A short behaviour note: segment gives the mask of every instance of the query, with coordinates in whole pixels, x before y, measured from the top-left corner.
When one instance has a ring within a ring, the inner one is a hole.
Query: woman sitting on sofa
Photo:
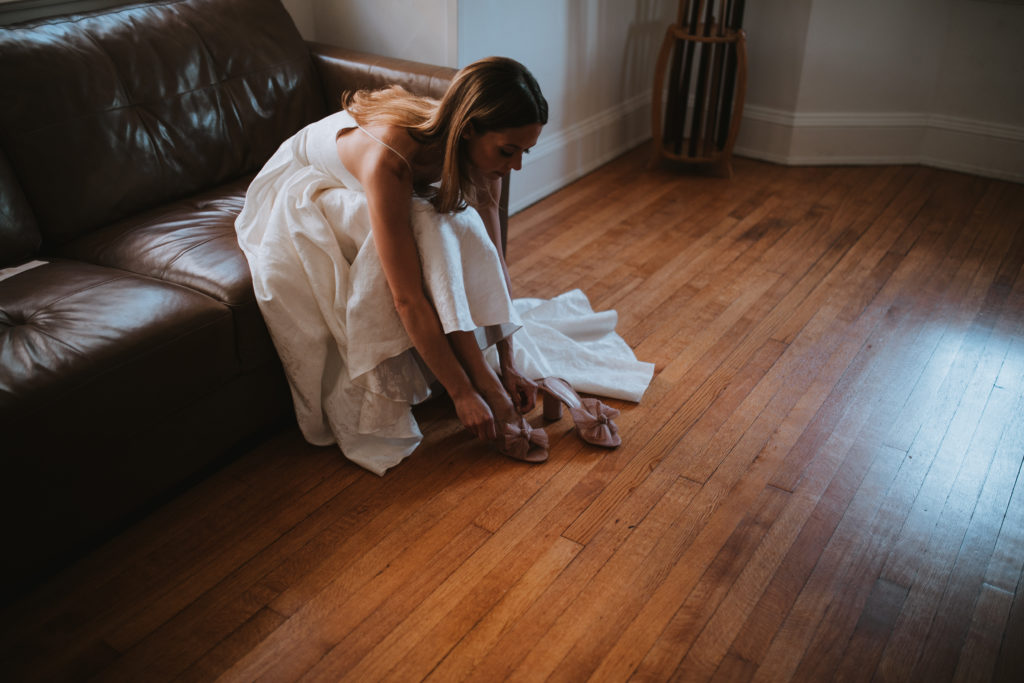
[[[304,438],[317,445],[337,444],[348,458],[380,475],[410,454],[423,439],[410,407],[428,397],[435,379],[449,394],[462,425],[509,457],[536,463],[547,459],[547,439],[542,429],[532,429],[523,416],[535,406],[538,385],[519,369],[511,335],[525,325],[509,294],[508,274],[501,247],[498,208],[502,179],[536,143],[548,116],[547,104],[534,77],[520,63],[504,58],[487,58],[460,70],[441,102],[412,95],[399,87],[346,94],[345,109],[305,128],[283,144],[252,183],[235,227],[251,268],[257,298],[286,371]],[[617,445],[612,410],[590,398],[585,405],[565,381],[541,379],[541,388],[568,404],[581,419],[592,418],[590,441],[608,446]],[[561,335],[540,356],[586,357],[588,342]],[[625,343],[591,350],[612,366],[636,362]],[[521,355],[540,379],[537,359]],[[496,364],[485,355],[490,346],[496,348]]]

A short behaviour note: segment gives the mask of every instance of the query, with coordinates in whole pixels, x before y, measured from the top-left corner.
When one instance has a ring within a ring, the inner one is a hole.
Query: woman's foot
[[[501,454],[514,459],[534,463],[545,462],[548,458],[548,436],[542,428],[533,428],[523,416],[519,415],[505,389],[499,385],[497,389],[481,392],[484,398],[492,408],[499,433],[495,446]]]
[[[508,457],[528,462],[544,462],[548,456],[548,438],[543,429],[533,429],[516,410],[511,398],[495,372],[485,360],[473,333],[459,331],[448,334],[453,347],[473,385],[490,408],[493,415],[497,436],[494,445],[499,452]]]
[[[488,386],[483,387],[480,391],[481,395],[490,407],[497,422],[504,423],[518,421],[519,415],[515,408],[511,399],[508,394],[495,377],[495,381]]]

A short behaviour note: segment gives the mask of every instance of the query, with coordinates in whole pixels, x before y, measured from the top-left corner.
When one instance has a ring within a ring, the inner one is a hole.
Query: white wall
[[[305,38],[337,44],[353,49],[389,56],[455,67],[457,56],[456,0],[282,0]]]
[[[538,144],[514,178],[510,205],[513,211],[538,200],[650,137],[650,101],[654,66],[665,29],[675,18],[676,0],[638,0],[630,3],[617,0],[463,0],[458,7],[459,63],[461,67],[481,57],[499,54],[518,59],[534,73],[549,103],[550,118]]]
[[[864,163],[922,163],[1024,182],[1024,39],[1024,6],[978,0],[885,0],[804,0],[797,4],[779,0],[750,3],[745,25],[750,49],[749,83],[746,113],[735,152],[787,164]]]
[[[518,59],[534,73],[550,105],[550,119],[537,146],[525,160],[523,170],[515,175],[509,207],[514,211],[536,201],[650,137],[650,96],[655,62],[665,27],[675,19],[676,0],[454,0],[283,0],[305,37],[381,54],[452,66],[463,66],[483,56],[502,55]]]
[[[1024,182],[1024,5],[977,0],[759,0],[746,2],[749,66],[745,113],[735,153],[787,164],[871,163],[921,163]],[[551,118],[537,146],[513,181],[512,210],[522,208],[650,137],[650,94],[654,65],[666,26],[676,19],[677,0],[283,0],[305,37],[387,55],[458,67],[486,55],[503,54],[520,60],[534,72],[551,106]]]

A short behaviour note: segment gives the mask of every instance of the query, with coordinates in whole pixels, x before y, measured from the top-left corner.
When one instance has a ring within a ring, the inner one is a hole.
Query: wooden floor
[[[364,473],[331,449],[305,446],[294,429],[280,433],[111,542],[2,615],[3,680],[246,681],[755,680],[1024,681],[1024,186],[922,167],[788,168],[738,159],[732,181],[646,169],[647,152],[640,148],[513,217],[509,253],[517,295],[548,297],[580,287],[598,309],[617,309],[620,332],[642,359],[656,364],[655,378],[640,405],[618,403],[624,446],[610,453],[580,443],[568,417],[550,427],[551,461],[534,467],[495,456],[461,431],[443,399],[418,410],[428,439],[417,454],[383,478]]]

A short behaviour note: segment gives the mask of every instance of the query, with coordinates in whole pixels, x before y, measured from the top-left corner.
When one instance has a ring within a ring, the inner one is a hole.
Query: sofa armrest
[[[399,85],[416,94],[438,98],[442,97],[456,71],[452,68],[432,65],[414,61],[385,57],[316,42],[307,42],[312,56],[323,85],[325,98],[329,111],[335,111],[340,107],[341,95],[348,90],[381,88],[390,85]]]
[[[306,41],[322,83],[328,111],[336,111],[340,106],[342,94],[349,90],[382,88],[391,85],[400,85],[411,92],[440,99],[444,94],[456,70],[449,67],[436,66],[414,61],[386,57],[348,49],[320,42]],[[509,176],[505,175],[499,208],[502,248],[504,252],[507,246],[508,200]]]

